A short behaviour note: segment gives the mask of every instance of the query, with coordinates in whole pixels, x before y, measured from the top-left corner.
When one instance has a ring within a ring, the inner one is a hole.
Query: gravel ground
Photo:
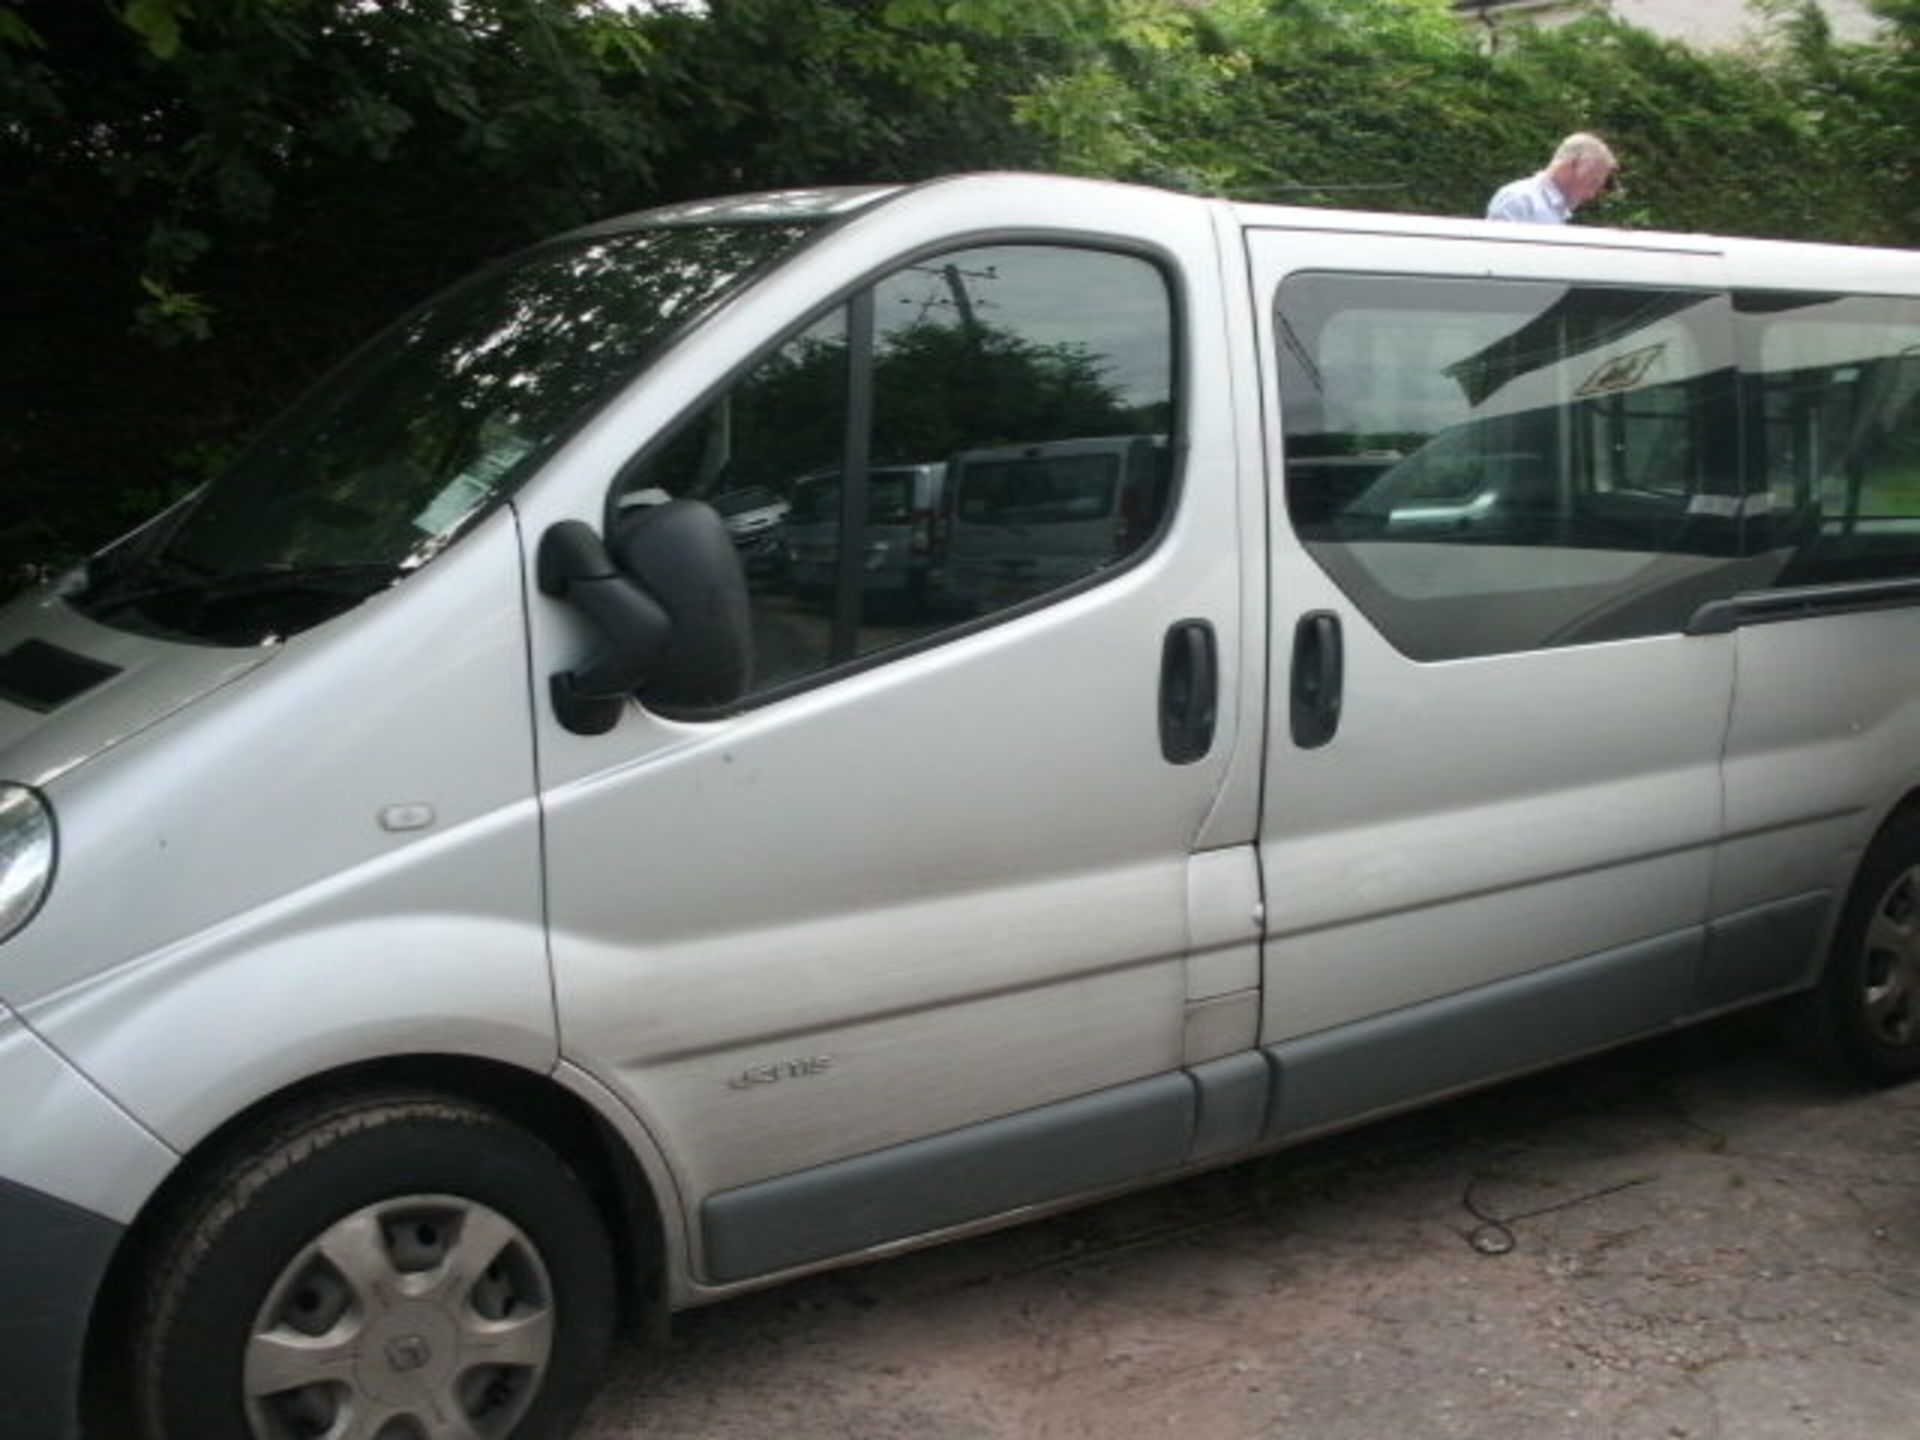
[[[1747,1020],[1676,1036],[1313,1145],[990,1236],[805,1281],[678,1317],[666,1350],[622,1349],[580,1440],[1044,1440],[1049,1437],[1555,1440],[1560,1437],[1913,1440],[1920,1427],[1920,1088],[1873,1093],[1844,1089],[1782,1052],[1764,1026]]]

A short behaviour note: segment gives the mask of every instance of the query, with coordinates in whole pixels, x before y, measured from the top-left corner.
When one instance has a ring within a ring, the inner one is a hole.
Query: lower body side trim
[[[1196,1086],[1183,1071],[1146,1078],[1093,1094],[712,1195],[700,1206],[707,1270],[712,1281],[733,1281],[852,1252],[875,1245],[1175,1169],[1186,1159],[1196,1123]]]
[[[1623,1041],[1676,1022],[1689,1012],[1704,939],[1699,928],[1596,954],[1274,1045],[1265,1051],[1276,1064],[1275,1091],[1268,1119],[1267,1138],[1318,1130]]]
[[[1835,897],[1831,891],[1818,891],[1715,919],[1709,926],[1707,947],[1694,999],[1694,1009],[1712,1010],[1813,982],[1819,972],[1821,956],[1819,948],[1833,917]]]

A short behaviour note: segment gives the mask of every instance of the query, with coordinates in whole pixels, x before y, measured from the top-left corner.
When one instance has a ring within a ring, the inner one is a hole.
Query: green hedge
[[[594,0],[201,0],[0,0],[0,390],[10,398],[1,438],[0,584],[83,553],[208,473],[268,414],[387,317],[487,257],[574,222],[676,198],[778,185],[914,178],[960,169],[1019,167],[1101,174],[1247,198],[1475,215],[1498,183],[1538,167],[1557,136],[1581,127],[1606,134],[1624,158],[1628,193],[1596,218],[1632,226],[1898,244],[1920,237],[1910,144],[1920,3],[1888,0],[1894,27],[1883,45],[1836,47],[1815,18],[1787,15],[1764,52],[1704,56],[1601,18],[1551,33],[1513,34],[1492,54],[1436,0],[716,0],[704,6],[611,11]]]

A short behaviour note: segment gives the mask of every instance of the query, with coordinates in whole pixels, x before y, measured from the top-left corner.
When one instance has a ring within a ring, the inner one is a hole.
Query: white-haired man
[[[1527,223],[1564,224],[1578,208],[1609,188],[1618,167],[1616,157],[1604,141],[1590,133],[1575,133],[1561,141],[1546,169],[1505,185],[1494,194],[1487,207],[1486,218]]]

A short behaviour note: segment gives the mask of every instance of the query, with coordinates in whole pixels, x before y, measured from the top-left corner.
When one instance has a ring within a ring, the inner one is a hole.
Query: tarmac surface
[[[665,1350],[626,1344],[580,1429],[580,1440],[1021,1440],[1168,1435],[1188,1440],[1558,1440],[1806,1440],[1912,1440],[1920,1435],[1920,1084],[1877,1093],[1844,1087],[1790,1055],[1759,1020],[1739,1020],[1653,1042],[1270,1157],[973,1240],[817,1277],[677,1317]]]

